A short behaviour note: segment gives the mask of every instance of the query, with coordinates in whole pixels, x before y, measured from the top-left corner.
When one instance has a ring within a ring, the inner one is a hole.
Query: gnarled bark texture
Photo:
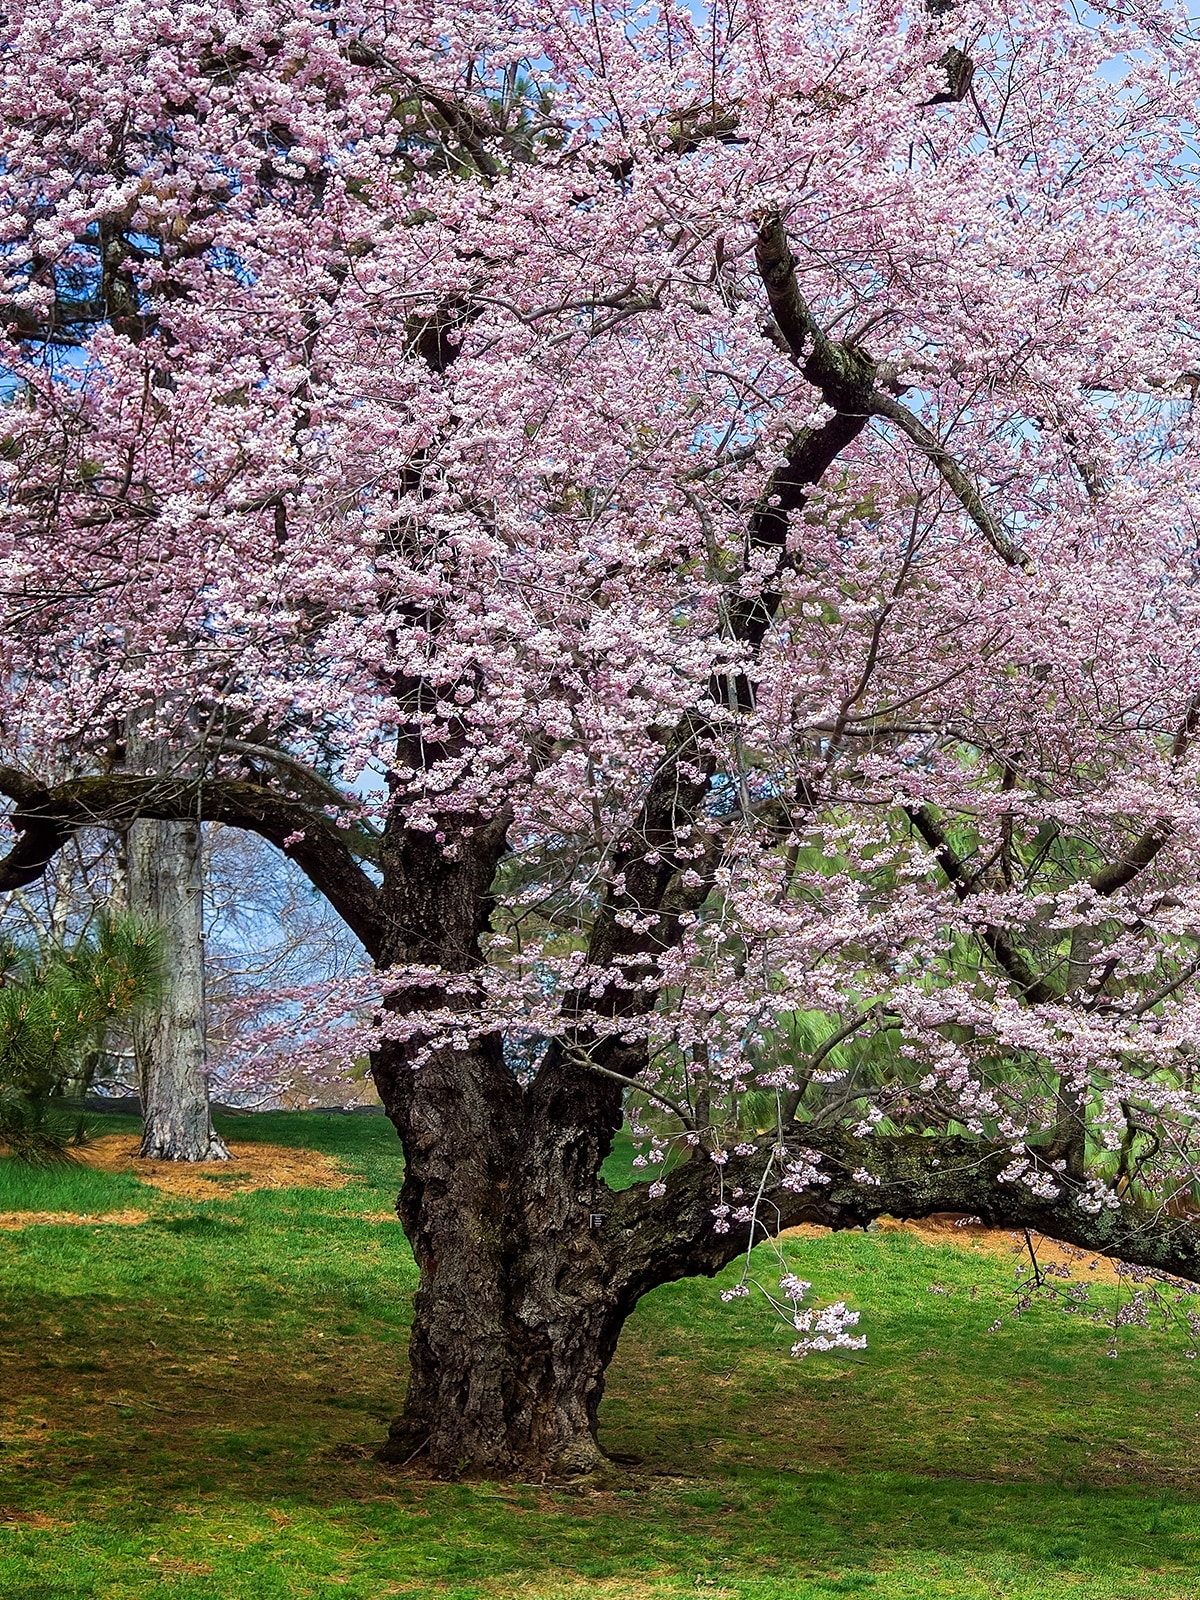
[[[587,1471],[601,1460],[594,1433],[604,1374],[623,1321],[606,1282],[608,1263],[593,1219],[606,1192],[598,1172],[620,1120],[620,1085],[584,1081],[548,1116],[539,1112],[543,1094],[520,1084],[495,1036],[466,1049],[435,1051],[414,1070],[412,1045],[384,1047],[373,1060],[375,1082],[403,1143],[407,1166],[398,1208],[419,1268],[406,1403],[385,1445],[385,1459],[403,1463],[419,1455],[436,1475],[534,1475]],[[385,960],[435,966],[467,973],[479,962],[479,936],[491,915],[490,886],[505,837],[505,819],[476,819],[452,860],[426,834],[401,834],[385,852]],[[452,999],[423,989],[392,998],[396,1014]],[[553,1077],[547,1064],[537,1084]]]
[[[405,1146],[406,1173],[398,1208],[420,1270],[409,1359],[410,1379],[404,1411],[391,1428],[384,1459],[402,1463],[421,1455],[435,1474],[542,1475],[589,1471],[602,1461],[595,1430],[606,1370],[629,1306],[614,1289],[611,1257],[604,1238],[612,1196],[598,1175],[619,1118],[620,1091],[599,1090],[614,1105],[600,1124],[581,1115],[552,1129],[531,1114],[531,1098],[502,1059],[498,1041],[487,1041],[476,1051],[438,1053],[414,1075],[384,1054],[376,1063],[376,1078]]]

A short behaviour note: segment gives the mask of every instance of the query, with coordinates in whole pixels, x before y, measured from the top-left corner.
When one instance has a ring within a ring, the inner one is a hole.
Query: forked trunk
[[[543,1277],[534,1263],[512,1251],[502,1260],[467,1238],[422,1271],[409,1350],[410,1375],[404,1409],[391,1428],[382,1459],[402,1465],[419,1458],[434,1476],[524,1477],[537,1480],[588,1473],[605,1462],[595,1435],[605,1376],[623,1320],[606,1301],[602,1284],[593,1280],[592,1293],[564,1295],[553,1274]]]

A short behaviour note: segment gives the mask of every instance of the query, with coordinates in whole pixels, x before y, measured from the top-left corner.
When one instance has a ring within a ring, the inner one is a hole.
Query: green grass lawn
[[[851,1234],[791,1242],[792,1265],[820,1291],[860,1308],[871,1345],[861,1355],[790,1360],[788,1334],[751,1301],[720,1302],[717,1284],[696,1281],[665,1287],[644,1301],[622,1340],[602,1414],[602,1443],[641,1462],[622,1487],[575,1493],[536,1486],[432,1485],[379,1467],[370,1457],[401,1394],[413,1266],[398,1223],[386,1220],[399,1180],[398,1145],[383,1118],[269,1114],[223,1123],[225,1134],[321,1148],[354,1175],[346,1189],[266,1191],[191,1205],[119,1176],[76,1170],[38,1174],[0,1159],[0,1208],[99,1213],[132,1207],[153,1213],[143,1226],[34,1227],[0,1234],[0,1598],[7,1600],[161,1596],[219,1600],[406,1595],[542,1600],[690,1595],[803,1600],[851,1594],[877,1600],[1061,1600],[1200,1600],[1200,1370],[1172,1335],[1130,1329],[1111,1361],[1104,1331],[1045,1305],[1011,1320],[1013,1261],[890,1235]]]

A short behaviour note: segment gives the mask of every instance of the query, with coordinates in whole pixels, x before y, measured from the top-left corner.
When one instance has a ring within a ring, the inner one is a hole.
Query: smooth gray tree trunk
[[[206,1080],[201,832],[199,823],[138,819],[127,830],[128,894],[130,910],[161,929],[164,968],[160,999],[135,1018],[132,1031],[139,1091],[143,1107],[144,1129],[141,1157],[182,1161],[228,1159],[229,1151],[212,1127]]]

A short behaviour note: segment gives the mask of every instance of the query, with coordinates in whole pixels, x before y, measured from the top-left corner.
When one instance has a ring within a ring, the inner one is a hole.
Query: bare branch
[[[565,1054],[569,1060],[611,1080],[618,1082],[627,1088],[637,1090],[678,1117],[689,1132],[702,1132],[707,1130],[698,1130],[690,1111],[678,1103],[638,1080],[599,1065],[586,1051],[568,1049]]]
[[[811,1076],[834,1049],[849,1038],[882,1010],[878,1004],[856,1014],[824,1040],[805,1062],[802,1072],[805,1082],[783,1098],[781,1106],[781,1120],[784,1127],[794,1119]]]
[[[1035,973],[1026,957],[1003,930],[990,925],[979,930],[979,937],[1021,997],[1032,1004],[1045,1004],[1059,998],[1055,991]],[[948,841],[944,832],[925,806],[912,806],[905,809],[916,830],[933,852],[949,883],[960,900],[966,900],[971,892],[973,878]]]
[[[938,438],[910,410],[876,389],[871,398],[871,411],[895,424],[918,448],[934,466],[972,521],[1005,564],[1029,572],[1033,566],[1030,556],[1010,539],[986,505],[973,483]]]
[[[760,218],[756,239],[756,261],[777,327],[804,376],[821,391],[823,399],[837,411],[884,417],[898,427],[929,459],[987,541],[1006,564],[1029,571],[1032,559],[1007,536],[969,478],[938,438],[910,412],[876,387],[876,365],[858,345],[831,341],[815,320],[799,289],[795,263],[779,211],[771,209]]]
[[[378,889],[358,863],[343,831],[323,811],[257,783],[199,776],[145,776],[122,772],[75,778],[49,789],[18,770],[0,767],[0,792],[16,802],[8,820],[21,836],[0,865],[0,890],[20,887],[38,878],[60,848],[81,828],[124,827],[137,818],[218,821],[254,832],[282,850],[328,899],[373,956],[379,953],[381,934],[378,917]]]

